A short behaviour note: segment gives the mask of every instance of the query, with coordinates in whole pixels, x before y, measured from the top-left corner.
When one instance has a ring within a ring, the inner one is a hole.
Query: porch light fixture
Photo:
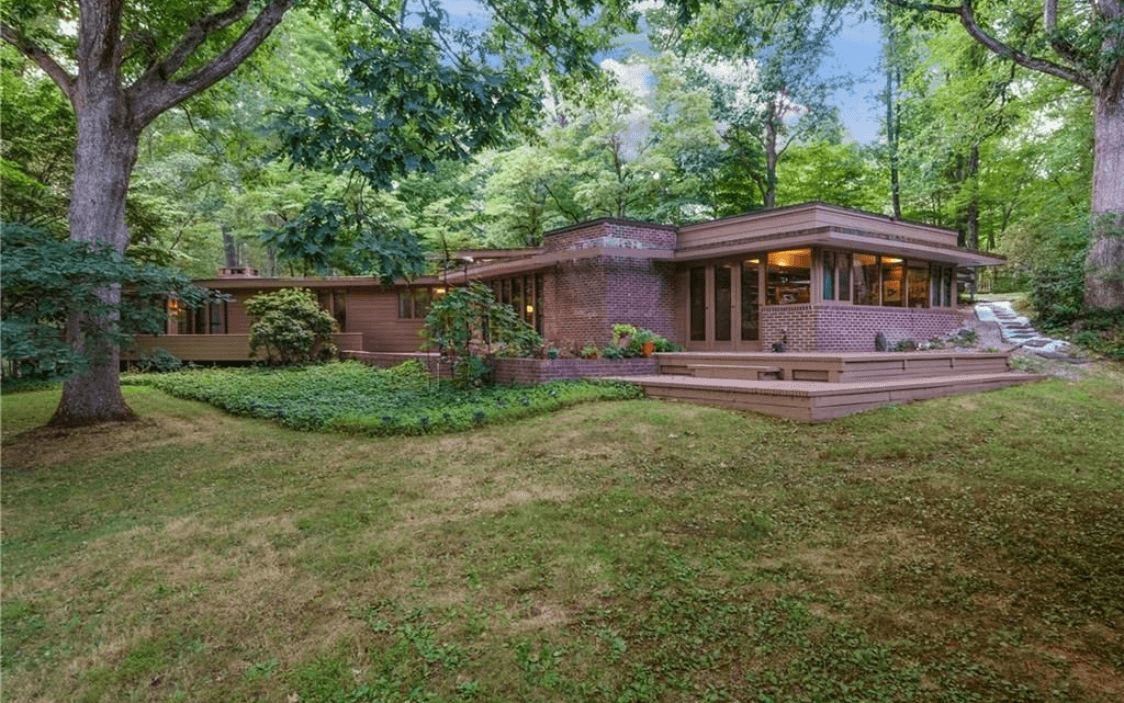
[[[533,305],[526,305],[526,313],[529,314],[533,314],[534,310],[534,309]]]

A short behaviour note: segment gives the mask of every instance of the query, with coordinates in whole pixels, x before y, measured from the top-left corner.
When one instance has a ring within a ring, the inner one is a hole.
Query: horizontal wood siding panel
[[[250,360],[249,334],[227,334],[223,335],[187,335],[137,336],[136,341],[136,351],[121,355],[124,360],[134,360],[142,354],[151,354],[155,349],[162,348],[184,361],[206,362],[217,361],[245,361]],[[335,343],[341,350],[361,343],[361,335],[354,333],[342,333],[333,336]],[[256,358],[262,359],[265,355],[259,354]]]
[[[424,319],[398,319],[398,293],[394,291],[382,291],[352,290],[348,298],[347,330],[362,333],[362,351],[406,353],[419,351],[422,341],[419,333],[424,325]]]

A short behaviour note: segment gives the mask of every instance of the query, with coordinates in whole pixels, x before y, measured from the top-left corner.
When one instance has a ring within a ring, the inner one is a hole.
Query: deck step
[[[1043,379],[1045,376],[1008,372],[1001,372],[863,382],[828,383],[812,381],[759,381],[723,378],[705,378],[682,375],[661,375],[622,377],[615,379],[640,383],[649,397],[684,401],[752,411],[809,422],[820,422],[882,406],[957,394],[990,390]]]
[[[689,374],[694,377],[707,378],[741,379],[746,380],[781,380],[781,367],[762,365],[716,364],[688,364],[687,369]]]
[[[707,370],[699,374],[694,368],[765,366],[779,368],[778,378],[791,381],[846,382],[867,382],[934,377],[948,374],[963,375],[1008,372],[1008,354],[949,350],[940,351],[860,353],[778,353],[698,352],[657,353],[661,373],[693,376],[755,379],[752,374],[739,375],[733,372]]]

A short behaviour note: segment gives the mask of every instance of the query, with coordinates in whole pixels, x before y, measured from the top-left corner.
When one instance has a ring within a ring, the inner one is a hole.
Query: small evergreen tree
[[[252,321],[250,332],[250,352],[252,357],[263,349],[270,364],[300,364],[329,360],[339,351],[333,342],[332,336],[339,328],[332,316],[319,305],[314,294],[306,289],[283,289],[276,292],[254,296],[246,301],[245,308]]]

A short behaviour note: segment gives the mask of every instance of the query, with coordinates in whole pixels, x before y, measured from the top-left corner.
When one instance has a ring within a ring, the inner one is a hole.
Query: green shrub
[[[1073,254],[1063,260],[1038,267],[1033,271],[1029,297],[1036,314],[1036,323],[1045,328],[1066,327],[1082,316],[1084,309],[1084,251]]]
[[[601,356],[606,359],[615,360],[622,359],[625,355],[624,351],[618,346],[611,344],[601,348]]]
[[[178,371],[183,367],[183,362],[177,357],[167,350],[163,348],[158,347],[149,354],[141,354],[135,365],[139,371],[147,373],[166,373]]]
[[[681,351],[680,347],[664,337],[653,331],[645,328],[640,328],[630,324],[619,324],[613,324],[613,340],[611,346],[620,349],[623,357],[638,357],[643,356],[643,348],[646,343],[653,343],[656,352],[668,352]]]
[[[454,382],[462,386],[482,385],[490,377],[490,366],[482,359],[493,356],[532,356],[542,348],[542,339],[533,328],[520,318],[512,307],[496,301],[493,290],[477,281],[468,285],[452,289],[433,304],[426,318],[423,332],[425,348],[436,350],[452,364]]]
[[[319,305],[314,294],[306,289],[283,289],[273,293],[261,294],[250,298],[243,304],[252,321],[250,329],[250,342],[251,356],[256,355],[259,350],[265,350],[269,364],[304,364],[333,358],[338,351],[331,337],[339,328],[333,317]]]

